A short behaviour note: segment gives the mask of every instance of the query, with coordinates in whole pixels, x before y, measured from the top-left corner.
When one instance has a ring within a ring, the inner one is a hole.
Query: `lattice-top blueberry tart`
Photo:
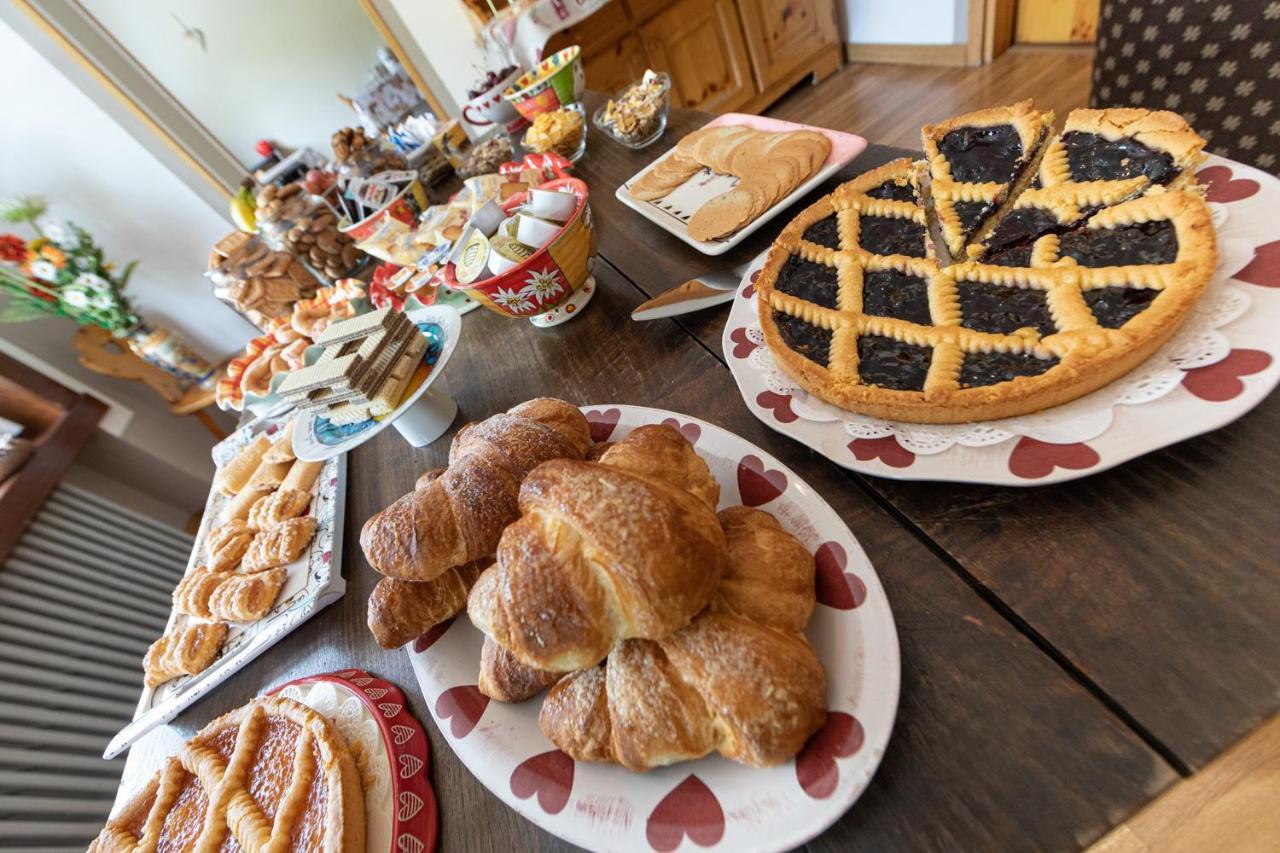
[[[963,116],[924,130],[928,161],[897,160],[849,181],[799,214],[776,239],[757,283],[763,336],[779,364],[808,391],[843,408],[888,419],[937,423],[979,421],[1029,413],[1070,401],[1115,380],[1147,358],[1173,334],[1200,297],[1216,267],[1216,236],[1194,172],[1204,143],[1176,114],[1127,109],[1074,111],[1061,135],[1050,140],[1051,115],[1034,112],[1029,103]],[[987,204],[979,218],[957,211],[958,202]]]

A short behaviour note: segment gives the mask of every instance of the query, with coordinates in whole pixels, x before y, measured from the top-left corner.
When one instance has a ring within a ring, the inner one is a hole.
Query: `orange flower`
[[[50,244],[43,247],[40,251],[41,256],[52,263],[56,268],[61,269],[65,267],[66,263],[66,256],[64,252],[54,245]]]

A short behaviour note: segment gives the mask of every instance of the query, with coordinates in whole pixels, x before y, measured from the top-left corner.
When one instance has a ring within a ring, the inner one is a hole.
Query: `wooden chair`
[[[1208,150],[1280,175],[1280,95],[1274,75],[1280,55],[1276,20],[1258,14],[1264,4],[1253,0],[1215,0],[1211,2],[1152,3],[1148,0],[1102,0],[1090,105],[1096,107],[1140,107],[1178,111],[1208,141]]]
[[[177,378],[139,357],[113,337],[109,332],[96,326],[81,326],[74,336],[73,343],[79,355],[79,362],[88,369],[100,374],[143,383],[157,393],[168,405],[171,413],[178,416],[193,415],[218,441],[228,435],[206,410],[215,404],[215,393],[213,387],[205,388],[195,385],[186,388]]]

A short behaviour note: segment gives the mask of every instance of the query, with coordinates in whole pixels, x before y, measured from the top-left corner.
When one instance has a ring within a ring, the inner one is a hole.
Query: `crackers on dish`
[[[687,227],[691,238],[704,241],[722,238],[734,233],[758,217],[818,171],[830,154],[830,140],[819,131],[805,130],[778,132],[759,131],[744,125],[726,125],[699,129],[685,136],[670,153],[628,188],[635,199],[650,201],[666,196],[703,169],[739,178],[736,186],[706,202],[690,217]]]

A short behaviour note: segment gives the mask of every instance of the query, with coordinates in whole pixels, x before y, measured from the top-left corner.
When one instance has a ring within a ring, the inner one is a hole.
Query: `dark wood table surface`
[[[878,773],[855,807],[806,847],[815,850],[1074,849],[1083,847],[1257,726],[1280,705],[1280,528],[1273,522],[1280,504],[1280,402],[1274,396],[1236,424],[1074,483],[1026,489],[890,481],[854,474],[764,426],[745,408],[719,347],[727,306],[671,320],[633,323],[628,314],[640,302],[698,273],[742,264],[768,246],[788,213],[718,259],[703,256],[622,206],[613,196],[616,186],[710,116],[673,109],[668,131],[656,145],[636,153],[593,131],[578,172],[590,185],[599,241],[598,293],[579,318],[549,331],[480,310],[464,319],[465,333],[441,383],[462,409],[449,436],[417,451],[389,429],[350,454],[344,554],[347,594],[169,725],[147,735],[131,752],[123,775],[128,790],[141,785],[160,760],[210,719],[291,678],[358,665],[402,685],[432,742],[431,779],[440,802],[441,846],[447,850],[559,850],[572,848],[517,815],[471,776],[436,729],[404,653],[380,650],[365,628],[365,602],[377,578],[358,548],[358,531],[366,518],[411,488],[419,472],[443,464],[454,429],[536,395],[554,395],[580,404],[618,402],[672,409],[724,426],[775,455],[812,485],[846,521],[876,567],[892,606],[901,642],[902,692],[895,730]],[[910,152],[874,145],[813,196],[875,165]],[[588,115],[600,101],[589,92]]]

